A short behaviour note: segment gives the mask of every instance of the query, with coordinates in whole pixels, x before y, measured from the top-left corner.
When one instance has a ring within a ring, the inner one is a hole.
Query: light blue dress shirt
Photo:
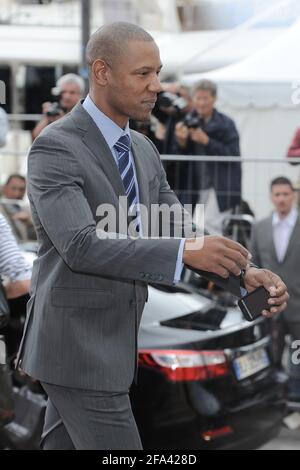
[[[114,147],[122,135],[128,135],[130,139],[130,131],[129,124],[126,125],[125,129],[120,128],[119,126],[101,111],[94,103],[88,94],[83,103],[83,106],[86,111],[91,117],[99,129],[107,143],[111,151],[117,166],[118,166],[118,156],[117,151]],[[183,265],[182,263],[185,239],[182,239],[179,248],[175,272],[174,279],[174,284],[180,281]],[[133,167],[137,199],[139,205],[139,189],[134,160],[131,150],[129,156]]]

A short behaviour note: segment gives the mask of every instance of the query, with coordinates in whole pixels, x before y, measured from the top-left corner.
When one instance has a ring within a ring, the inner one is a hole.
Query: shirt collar
[[[290,227],[294,227],[297,220],[298,214],[298,212],[296,208],[292,208],[292,209],[288,215],[283,219],[280,218],[278,213],[276,212],[273,213],[272,224],[274,226],[281,224],[279,223],[284,223],[284,224],[289,226]]]
[[[82,105],[94,121],[105,139],[110,149],[113,150],[114,146],[120,138],[121,136],[126,135],[130,137],[130,133],[129,122],[124,129],[121,128],[98,108],[92,100],[89,94],[88,94],[84,101]]]

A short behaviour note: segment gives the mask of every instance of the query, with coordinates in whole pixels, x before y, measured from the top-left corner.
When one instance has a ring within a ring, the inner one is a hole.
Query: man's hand
[[[53,104],[52,102],[44,102],[42,105],[42,113],[43,111],[45,121],[49,124],[55,121],[64,116],[64,112],[61,110],[58,112],[60,113],[52,116],[48,116],[47,113],[50,109]]]
[[[187,144],[189,136],[189,129],[181,122],[180,122],[176,124],[175,129],[175,135],[179,145],[184,148]]]
[[[218,275],[225,279],[228,278],[230,273],[231,273],[237,276],[240,275],[242,269],[246,269],[249,265],[251,257],[250,253],[243,246],[236,242],[226,238],[218,236],[206,236],[202,239],[203,243],[201,249],[193,249],[202,240],[198,239],[186,239],[183,257],[183,262],[193,268],[213,273]]]
[[[15,216],[11,217],[13,218],[13,220],[19,221],[25,224],[30,225],[31,225],[31,217],[29,213],[23,210],[24,211],[20,211],[13,215]]]
[[[22,296],[29,293],[30,287],[30,281],[29,279],[27,280],[12,282],[7,282],[3,284],[6,294],[7,299],[14,299]]]
[[[252,292],[259,287],[262,286],[270,293],[271,297],[268,302],[272,307],[270,312],[265,310],[261,313],[267,317],[271,317],[276,314],[281,313],[286,309],[289,296],[286,286],[279,276],[268,270],[264,269],[259,269],[251,267],[246,270],[244,277],[245,286],[248,292]]]
[[[190,129],[190,136],[191,140],[195,142],[203,145],[207,145],[209,141],[209,138],[207,134],[200,128],[195,128],[197,129]]]
[[[166,137],[166,126],[162,125],[164,124],[159,123],[155,130],[155,135],[156,139],[160,140],[164,140]]]
[[[50,108],[52,103],[49,101],[45,102],[42,105],[42,113],[46,115],[46,114]]]

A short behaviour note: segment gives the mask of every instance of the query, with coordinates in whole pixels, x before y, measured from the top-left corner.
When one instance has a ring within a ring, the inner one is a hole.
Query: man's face
[[[158,77],[161,67],[162,67],[158,48],[154,41],[130,41],[125,47],[119,60],[110,66],[108,64],[106,76],[107,82],[103,90],[106,109],[103,110],[121,127],[125,126],[129,118],[139,121],[148,121],[155,104],[157,97],[157,93],[161,91],[161,85]]]
[[[287,216],[292,209],[295,201],[295,194],[292,188],[287,184],[279,184],[273,186],[271,193],[271,199],[277,212],[283,216]]]
[[[19,200],[23,199],[24,196],[26,191],[26,183],[22,179],[16,178],[12,178],[3,188],[3,196],[8,199],[14,199]]]
[[[212,115],[216,99],[211,93],[209,90],[197,90],[193,95],[193,101],[194,107],[196,111],[200,116],[204,118],[209,117]]]
[[[82,95],[79,86],[75,83],[70,82],[70,83],[63,83],[60,89],[60,104],[67,112],[71,111],[80,99]]]

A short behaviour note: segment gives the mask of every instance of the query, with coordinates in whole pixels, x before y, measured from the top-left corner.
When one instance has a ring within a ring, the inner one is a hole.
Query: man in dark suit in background
[[[287,334],[291,336],[292,342],[300,339],[300,280],[299,276],[300,256],[300,222],[299,213],[295,206],[295,193],[291,181],[285,177],[278,177],[271,182],[271,197],[275,210],[271,216],[258,222],[253,228],[252,236],[251,249],[255,263],[262,267],[273,270],[281,276],[285,281],[288,287],[291,298],[287,309],[277,320],[275,324],[276,326],[278,354],[278,361],[280,366],[284,343],[284,335]],[[289,391],[290,399],[300,401],[300,365],[294,364],[292,358],[295,351],[291,348],[290,352],[289,369],[290,378],[289,387]]]
[[[148,217],[141,216],[141,205],[149,211],[154,204],[181,207],[176,197],[168,185],[158,152],[148,138],[128,129],[128,119],[148,120],[161,87],[158,76],[161,68],[159,50],[152,37],[140,27],[126,23],[116,23],[103,27],[92,35],[87,46],[87,60],[90,70],[90,95],[66,116],[47,127],[34,142],[29,157],[29,197],[40,247],[33,271],[31,296],[23,338],[19,353],[19,364],[23,370],[41,382],[49,397],[43,439],[44,449],[141,449],[141,444],[129,402],[128,391],[137,369],[137,335],[141,316],[147,297],[147,282],[170,285],[179,280],[183,263],[211,273],[223,285],[240,295],[240,269],[246,269],[245,282],[249,291],[262,284],[273,294],[273,313],[283,311],[288,297],[285,286],[278,276],[266,271],[249,268],[249,253],[241,245],[221,237],[196,238],[190,226],[185,232],[185,238],[146,238]],[[111,208],[115,209],[116,219],[110,228],[102,224],[104,212]],[[128,201],[129,213],[119,206],[121,195]]]

